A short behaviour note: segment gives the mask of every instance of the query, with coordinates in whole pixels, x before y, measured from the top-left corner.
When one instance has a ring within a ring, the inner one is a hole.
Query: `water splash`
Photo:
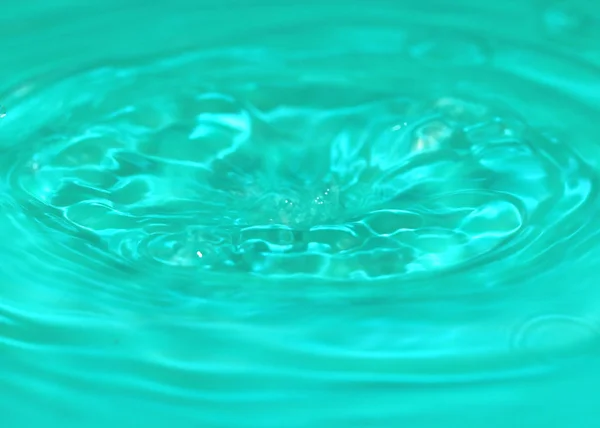
[[[159,403],[203,425],[244,426],[251,417],[256,426],[280,426],[293,419],[298,426],[394,426],[403,418],[438,417],[436,425],[452,426],[452,412],[470,416],[493,405],[488,397],[500,397],[499,418],[522,385],[535,412],[548,402],[571,400],[565,393],[580,377],[595,378],[593,359],[598,337],[596,270],[598,255],[597,151],[596,102],[597,66],[563,49],[587,37],[578,10],[541,13],[526,25],[542,21],[556,46],[512,34],[515,21],[491,12],[486,19],[456,19],[454,26],[438,25],[439,6],[424,13],[366,19],[287,26],[219,43],[147,58],[109,61],[85,69],[83,57],[72,57],[72,71],[22,80],[0,97],[11,109],[0,125],[1,223],[2,284],[0,351],[8,363],[2,383],[6,401],[30,415],[31,404],[77,392],[72,401],[96,418],[99,398],[87,400],[81,391],[98,391],[111,397],[136,397],[127,412],[151,401],[143,410],[161,420]],[[40,406],[39,414],[51,414],[62,398]],[[575,24],[563,25],[552,14],[569,13]],[[365,391],[379,401],[377,406],[365,398]],[[576,373],[573,360],[584,369]]]
[[[314,83],[294,84],[286,81],[262,83],[247,70],[244,58],[226,53],[216,57],[192,56],[190,60],[165,60],[133,68],[110,67],[67,78],[37,94],[32,99],[49,99],[60,90],[63,106],[59,115],[22,104],[15,106],[14,120],[25,114],[39,118],[40,123],[21,138],[19,153],[28,157],[11,171],[10,182],[25,195],[55,211],[62,224],[97,236],[96,241],[125,263],[162,264],[216,271],[234,271],[271,277],[306,276],[324,280],[375,279],[430,274],[467,265],[482,258],[505,261],[541,258],[549,223],[580,216],[594,188],[594,175],[581,159],[565,145],[559,147],[509,109],[476,99],[473,94],[438,96],[425,87],[418,93],[404,93],[400,87],[382,97],[376,88]],[[211,73],[209,61],[230,62],[231,83],[211,83],[198,69]],[[94,98],[82,96],[76,89],[82,85],[94,88]],[[335,100],[321,107],[316,103],[335,94]],[[237,83],[236,67],[245,72],[244,81]]]

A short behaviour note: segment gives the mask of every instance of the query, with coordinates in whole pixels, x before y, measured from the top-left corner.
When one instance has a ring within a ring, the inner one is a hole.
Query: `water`
[[[150,427],[374,427],[587,426],[599,415],[593,392],[600,377],[597,259],[600,255],[598,190],[600,73],[600,35],[594,2],[509,2],[483,5],[478,2],[308,2],[301,7],[269,1],[250,6],[235,2],[86,2],[86,7],[67,1],[5,7],[0,22],[0,184],[1,273],[0,326],[0,408],[5,426],[130,426],[135,423]]]

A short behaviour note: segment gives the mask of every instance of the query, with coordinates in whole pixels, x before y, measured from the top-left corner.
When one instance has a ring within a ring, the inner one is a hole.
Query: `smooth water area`
[[[600,3],[535,1],[486,2],[401,1],[227,2],[58,1],[2,6],[0,17],[0,312],[0,427],[401,427],[591,427],[600,416],[595,391],[600,380],[600,236],[599,172],[600,164]]]

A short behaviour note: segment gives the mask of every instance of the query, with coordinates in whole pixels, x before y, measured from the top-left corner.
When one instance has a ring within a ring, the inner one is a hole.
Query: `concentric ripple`
[[[0,379],[0,413],[6,426],[134,426],[310,427],[481,426],[546,426],[584,426],[599,415],[593,393],[600,373],[597,356],[600,333],[598,273],[600,217],[598,200],[600,73],[597,21],[583,1],[489,2],[427,0],[281,3],[270,1],[209,7],[201,2],[174,0],[169,4],[105,0],[97,10],[94,1],[57,19],[18,20],[0,27],[0,89],[0,359],[5,370]]]
[[[531,126],[520,112],[505,106],[502,95],[488,92],[484,98],[471,88],[496,69],[483,49],[469,40],[434,39],[407,32],[408,43],[392,59],[364,52],[372,62],[387,60],[399,68],[375,80],[366,65],[356,68],[357,52],[336,58],[336,68],[314,50],[298,51],[296,58],[276,49],[250,47],[157,58],[142,65],[112,65],[71,75],[39,88],[22,88],[13,101],[2,130],[10,155],[19,157],[6,176],[18,204],[31,203],[46,206],[44,227],[58,227],[85,232],[112,257],[127,264],[244,273],[280,278],[302,276],[334,280],[404,277],[511,258],[533,263],[551,246],[547,238],[560,223],[576,224],[590,202],[595,176],[569,144]],[[438,80],[418,81],[421,70],[441,63],[445,67]],[[293,71],[301,63],[305,70]]]

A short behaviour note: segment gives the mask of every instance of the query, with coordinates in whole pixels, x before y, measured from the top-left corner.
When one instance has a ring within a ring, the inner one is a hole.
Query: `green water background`
[[[47,260],[31,249],[39,241],[5,196],[2,207],[3,233],[0,291],[0,406],[2,426],[95,426],[268,427],[404,426],[477,427],[593,427],[600,416],[595,390],[600,378],[598,339],[598,246],[593,222],[569,250],[544,254],[544,271],[512,277],[509,263],[494,271],[483,266],[475,274],[434,278],[420,289],[365,284],[353,287],[299,281],[263,286],[262,280],[237,278],[225,287],[198,289],[189,277],[143,275],[136,271],[116,275],[99,264],[96,277],[90,277],[89,263],[79,272],[76,251],[69,254],[69,236],[56,243],[57,258],[49,252]],[[207,48],[221,41],[295,28],[360,21],[402,28],[407,22],[447,28],[552,54],[553,62],[540,55],[534,64],[516,48],[505,64],[544,85],[561,89],[579,101],[565,104],[574,119],[564,121],[559,102],[535,98],[539,92],[524,87],[521,102],[549,106],[530,121],[537,127],[551,126],[573,137],[575,147],[593,167],[599,160],[594,132],[600,96],[598,6],[591,2],[434,2],[315,2],[293,3],[193,2],[37,2],[25,6],[3,5],[0,17],[0,94],[40,76],[67,75],[73,71],[119,60],[135,62],[140,57]],[[549,229],[550,242],[562,242],[598,210],[594,200],[579,223]],[[18,160],[2,158],[3,193],[14,192],[5,178]],[[360,39],[367,46],[389,42],[384,33],[378,40]],[[45,210],[33,208],[22,216],[40,218]]]

